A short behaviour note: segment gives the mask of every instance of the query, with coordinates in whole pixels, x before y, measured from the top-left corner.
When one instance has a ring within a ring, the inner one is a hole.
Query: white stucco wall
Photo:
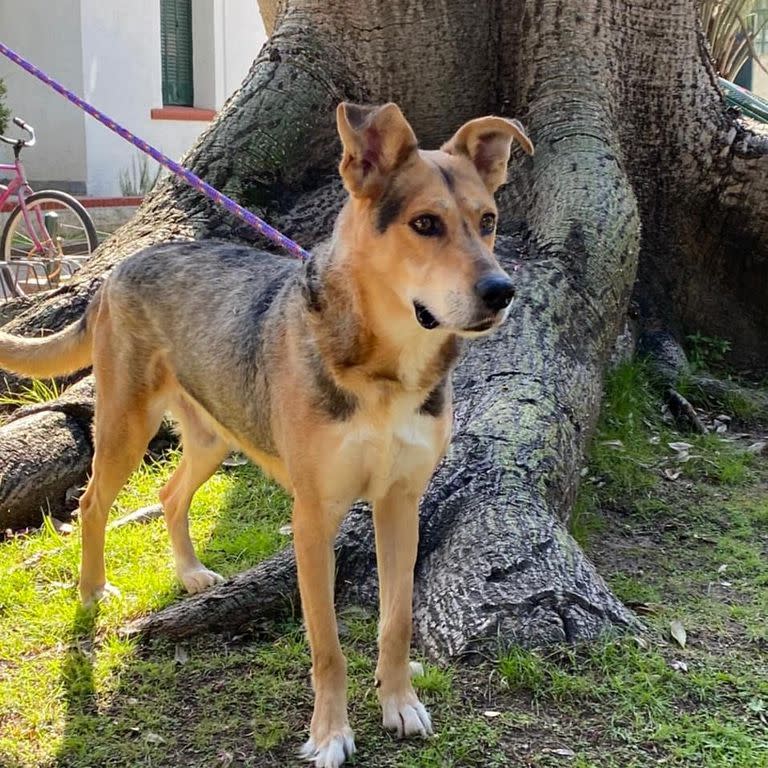
[[[84,99],[176,161],[189,147],[207,123],[151,120],[150,109],[162,106],[161,84],[160,29],[159,0],[132,0],[128,3],[115,0],[82,0],[82,30]],[[130,168],[133,160],[138,161],[141,155],[140,151],[90,117],[86,125],[87,167],[87,194],[94,196],[120,195],[119,175]]]
[[[0,38],[109,116],[177,161],[208,125],[208,121],[152,120],[151,109],[162,107],[160,39],[160,0],[0,0]],[[93,196],[120,195],[119,177],[143,156],[136,148],[0,56],[0,76],[6,80],[9,106],[37,128],[41,146],[25,156],[30,178],[74,183],[75,191]],[[193,0],[193,39],[195,106],[218,110],[243,79],[266,39],[255,0]]]
[[[768,74],[758,66],[753,64],[752,72],[753,76],[752,89],[756,94],[764,99],[768,99]],[[768,54],[761,56],[761,61],[764,67],[768,68]]]
[[[225,10],[223,14],[224,24],[224,52],[222,68],[223,91],[219,95],[219,108],[233,92],[240,86],[251,66],[267,39],[266,33],[255,0],[214,0]]]
[[[86,100],[173,159],[179,160],[207,126],[207,122],[151,119],[151,108],[162,107],[159,0],[82,0],[83,83]],[[250,0],[193,0],[193,39],[195,107],[219,109],[231,90],[239,85],[266,38],[255,3]],[[89,195],[107,196],[120,194],[119,176],[141,158],[139,151],[95,121],[86,122],[87,168],[87,186]]]
[[[193,32],[195,101],[197,106],[220,109],[226,100],[240,85],[266,40],[266,35],[255,0],[193,0]]]
[[[0,76],[5,82],[8,90],[6,101],[12,115],[20,116],[35,127],[38,143],[34,148],[25,150],[22,156],[30,181],[53,182],[81,193],[85,190],[86,164],[85,115],[76,107],[9,60],[0,55]],[[80,0],[0,0],[0,38],[7,45],[77,93],[82,93],[83,85],[81,47]],[[0,156],[6,159],[12,156],[10,148],[2,145]],[[23,135],[11,124],[5,133],[11,135]]]

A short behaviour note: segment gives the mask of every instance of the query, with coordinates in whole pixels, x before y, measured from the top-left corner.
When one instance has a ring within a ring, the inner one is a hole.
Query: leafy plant
[[[0,406],[10,406],[14,407],[37,404],[54,400],[60,396],[61,391],[56,381],[52,379],[47,382],[42,380],[34,379],[30,385],[23,387],[18,393],[7,393],[0,396]]]
[[[701,0],[700,15],[702,26],[709,43],[713,59],[721,76],[728,80],[733,80],[750,57],[764,70],[754,46],[755,41],[764,29],[768,28],[768,16],[761,19],[756,11],[756,0]]]
[[[0,78],[0,134],[5,130],[10,113],[8,109],[4,106],[5,97],[7,90],[3,80]]]
[[[731,348],[731,342],[723,338],[705,336],[697,332],[686,337],[688,344],[687,354],[693,371],[709,370],[723,366],[726,355]]]
[[[162,167],[158,165],[153,173],[150,167],[150,161],[146,155],[142,154],[132,157],[130,168],[120,172],[119,179],[121,194],[128,197],[143,196],[150,192],[156,185],[162,173]]]

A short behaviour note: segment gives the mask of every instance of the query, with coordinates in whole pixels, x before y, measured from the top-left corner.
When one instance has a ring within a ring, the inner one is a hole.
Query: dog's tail
[[[26,376],[39,378],[63,375],[88,367],[92,361],[92,350],[93,322],[100,300],[100,290],[88,306],[84,315],[77,321],[59,332],[43,338],[26,338],[0,332],[0,368]]]

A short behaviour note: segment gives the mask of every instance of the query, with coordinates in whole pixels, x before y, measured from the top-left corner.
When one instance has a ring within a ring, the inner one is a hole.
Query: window
[[[193,106],[194,95],[193,90],[192,21],[192,11],[191,0],[160,0],[161,22],[162,96],[164,106]]]
[[[757,0],[755,6],[755,24],[754,28],[759,30],[754,42],[756,53],[761,57],[768,53],[768,0]]]

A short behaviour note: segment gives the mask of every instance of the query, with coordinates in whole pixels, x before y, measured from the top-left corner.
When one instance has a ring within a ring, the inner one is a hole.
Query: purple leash
[[[199,177],[142,140],[70,91],[29,62],[0,42],[0,52],[40,80],[48,85],[110,129],[131,143],[205,195],[217,204],[222,206],[267,238],[287,251],[293,256],[303,261],[311,258],[311,254],[302,248],[298,244],[275,229],[258,217],[204,181]]]

